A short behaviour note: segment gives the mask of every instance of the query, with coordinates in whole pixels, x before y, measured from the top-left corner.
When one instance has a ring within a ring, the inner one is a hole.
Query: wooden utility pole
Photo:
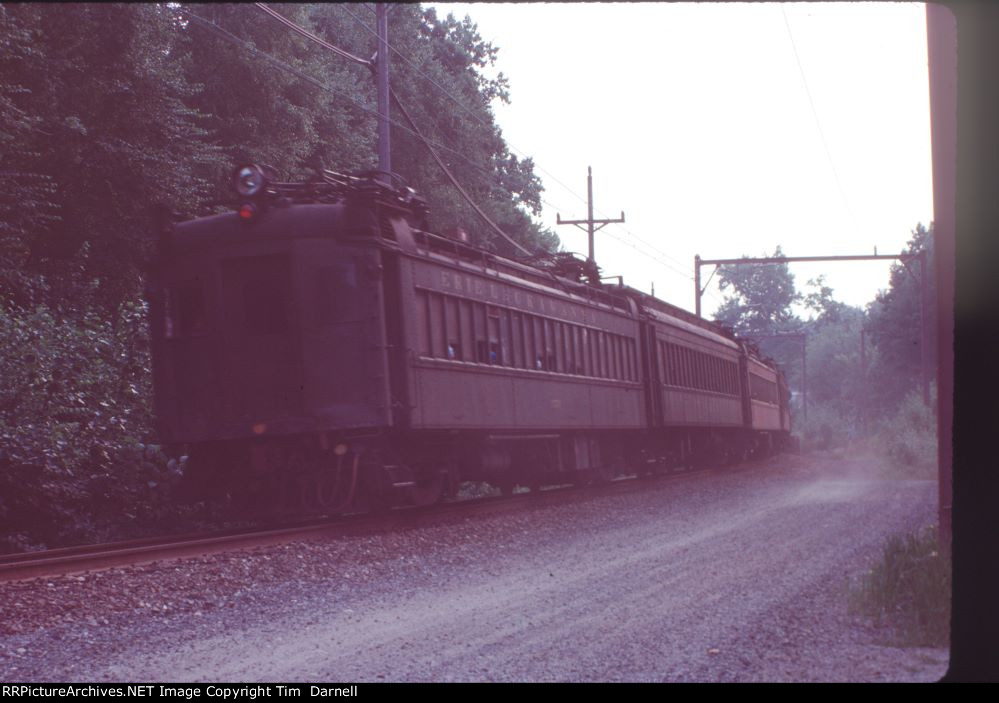
[[[621,223],[625,222],[623,210],[619,219],[604,219],[594,220],[593,214],[592,173],[592,168],[588,166],[588,216],[586,220],[563,220],[557,212],[557,224],[561,225],[566,224],[571,224],[583,229],[582,225],[587,225],[586,230],[588,233],[588,258],[591,262],[595,260],[594,251],[594,233],[607,224],[614,223]],[[598,228],[593,226],[599,224]]]
[[[376,14],[377,51],[376,72],[378,123],[378,169],[387,183],[390,179],[391,169],[389,106],[389,88],[388,73],[389,61],[388,36],[388,7],[386,3],[376,3]]]

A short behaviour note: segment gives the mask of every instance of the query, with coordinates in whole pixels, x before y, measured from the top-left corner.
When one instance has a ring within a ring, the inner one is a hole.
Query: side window
[[[504,356],[501,341],[501,318],[499,309],[494,307],[489,307],[487,319],[487,337],[488,341],[487,358],[487,363],[492,364],[500,365],[504,363]]]
[[[434,293],[428,293],[429,320],[429,326],[431,337],[431,352],[434,358],[447,358],[446,347],[446,342],[444,334],[443,298],[440,294]]]
[[[419,354],[424,357],[431,357],[430,340],[430,336],[428,326],[429,319],[428,310],[428,295],[426,291],[421,290],[417,290],[415,294],[416,327],[417,347]]]
[[[459,310],[460,316],[461,346],[462,354],[461,359],[467,361],[472,361],[474,352],[473,318],[472,313],[472,302],[465,300],[461,300]]]
[[[557,364],[555,352],[555,347],[554,326],[552,320],[546,318],[543,320],[544,330],[544,352],[545,356],[544,369],[551,371],[557,371]]]
[[[461,332],[459,320],[459,301],[455,298],[449,296],[445,296],[445,332],[447,341],[446,352],[446,358],[454,360],[459,360],[463,359],[463,349]]]
[[[601,360],[599,350],[599,342],[600,332],[596,330],[590,330],[589,337],[590,337],[591,355],[592,362],[591,369],[591,375],[595,377],[601,377]]]
[[[486,320],[486,312],[484,304],[476,302],[472,304],[476,355],[474,360],[480,363],[488,363],[489,353],[487,337]]]
[[[531,319],[533,335],[533,343],[534,347],[533,352],[533,368],[539,370],[543,370],[547,368],[545,350],[545,332],[542,319],[533,315]]]

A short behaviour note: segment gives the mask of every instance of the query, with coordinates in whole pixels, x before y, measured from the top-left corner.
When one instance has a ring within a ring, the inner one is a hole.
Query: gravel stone
[[[555,504],[481,517],[443,516],[432,525],[389,533],[285,545],[29,582],[0,584],[0,681],[315,681],[931,681],[945,674],[949,657],[946,649],[901,649],[887,645],[887,634],[847,610],[849,584],[874,563],[887,536],[920,528],[935,521],[937,482],[883,479],[874,461],[786,455],[731,471],[636,483],[634,492],[600,496],[576,492]]]

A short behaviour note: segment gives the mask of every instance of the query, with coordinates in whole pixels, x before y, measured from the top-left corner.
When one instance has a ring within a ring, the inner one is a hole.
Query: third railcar
[[[268,184],[251,169],[252,191],[239,212],[194,220],[164,231],[160,260],[150,284],[157,410],[163,442],[187,444],[190,457],[184,484],[198,496],[227,494],[255,506],[326,512],[398,502],[429,503],[454,490],[460,480],[485,480],[509,492],[513,486],[610,478],[629,469],[643,471],[738,458],[783,444],[789,436],[788,392],[782,374],[743,340],[678,308],[624,286],[593,285],[563,267],[527,265],[424,230],[425,211],[409,191],[380,185],[375,179],[330,175],[310,185]]]

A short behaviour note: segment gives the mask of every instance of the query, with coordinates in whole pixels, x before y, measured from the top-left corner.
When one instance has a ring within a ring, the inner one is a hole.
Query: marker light
[[[255,216],[257,208],[251,203],[246,203],[241,206],[238,212],[240,218],[244,221],[250,221]]]
[[[244,197],[252,197],[260,193],[265,184],[265,180],[263,172],[260,167],[251,164],[238,168],[234,174],[234,186],[238,194]]]

